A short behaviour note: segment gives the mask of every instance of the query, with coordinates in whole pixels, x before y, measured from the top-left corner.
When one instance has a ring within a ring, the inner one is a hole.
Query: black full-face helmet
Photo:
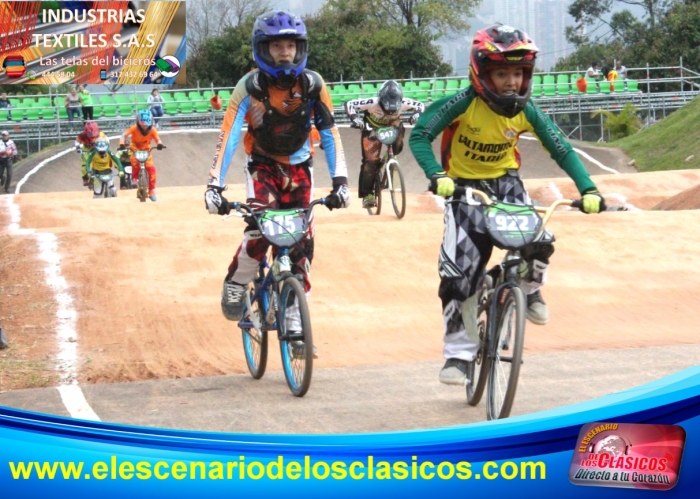
[[[396,114],[400,112],[403,98],[403,93],[399,84],[393,80],[387,80],[381,87],[378,93],[379,103],[380,106],[383,111],[388,114]]]

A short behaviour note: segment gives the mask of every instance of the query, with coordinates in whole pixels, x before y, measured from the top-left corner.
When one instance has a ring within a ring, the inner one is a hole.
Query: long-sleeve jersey
[[[424,112],[425,108],[424,104],[418,101],[407,98],[402,98],[402,105],[399,111],[391,114],[385,113],[379,104],[379,97],[374,97],[367,99],[359,99],[351,100],[345,103],[345,110],[350,119],[354,119],[360,112],[364,112],[367,121],[376,128],[386,126],[397,126],[402,113],[411,111],[420,113]]]
[[[103,158],[95,149],[88,155],[86,163],[91,170],[99,172],[111,169],[112,166],[116,166],[120,172],[124,170],[121,162],[117,156],[109,149]]]
[[[246,154],[261,156],[277,163],[293,165],[303,163],[311,157],[311,147],[310,139],[305,140],[299,149],[288,155],[281,155],[266,151],[254,137],[253,130],[257,130],[264,126],[263,120],[267,110],[264,102],[250,94],[249,90],[255,81],[250,79],[265,77],[256,70],[249,73],[240,80],[233,91],[225,114],[210,173],[209,184],[222,186],[239,142],[244,123],[248,123],[248,130],[245,135],[244,144]],[[305,118],[299,132],[308,134],[311,128],[311,118],[320,135],[321,142],[326,158],[331,178],[342,177],[347,178],[347,167],[339,133],[333,118],[333,107],[331,97],[324,81],[317,73],[306,70],[291,89],[281,89],[272,84],[267,85],[268,104],[279,114],[276,118],[281,129],[290,126],[282,124],[286,117],[298,112],[303,102],[302,95],[303,89],[299,79],[308,77],[312,85],[320,85],[320,90],[316,93],[317,97],[310,95],[303,110]],[[288,134],[288,130],[283,131]]]
[[[410,147],[418,163],[428,177],[443,170],[452,178],[481,179],[497,178],[505,174],[508,169],[518,169],[520,165],[520,155],[516,146],[521,134],[529,132],[537,137],[556,163],[573,179],[580,193],[596,187],[580,159],[561,132],[532,100],[528,102],[523,111],[513,118],[502,117],[490,109],[486,102],[477,96],[472,87],[455,95],[448,96],[433,103],[416,123],[410,138]],[[442,131],[441,154],[442,166],[437,162],[432,150],[431,143]]]
[[[151,145],[151,141],[155,141],[158,144],[162,144],[158,133],[155,127],[151,127],[147,134],[143,134],[137,125],[134,125],[125,130],[120,140],[120,145],[124,145],[127,139],[131,136],[130,148],[132,151],[137,150],[150,150]]]

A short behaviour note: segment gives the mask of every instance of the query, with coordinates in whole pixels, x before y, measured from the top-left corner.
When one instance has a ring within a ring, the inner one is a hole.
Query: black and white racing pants
[[[461,203],[446,203],[444,216],[445,228],[439,258],[440,287],[439,293],[442,303],[444,326],[444,358],[457,358],[472,361],[478,350],[478,334],[476,324],[476,296],[493,249],[493,244],[487,232],[483,206],[471,206]],[[546,231],[538,241],[527,246],[521,253],[528,264],[528,272],[521,285],[526,294],[534,293],[544,284],[550,257],[554,251],[552,235]],[[484,180],[461,180],[458,184],[490,193],[489,188],[502,201],[519,204],[530,204],[530,199],[517,172],[513,171],[499,178]],[[466,201],[464,195],[461,200]]]

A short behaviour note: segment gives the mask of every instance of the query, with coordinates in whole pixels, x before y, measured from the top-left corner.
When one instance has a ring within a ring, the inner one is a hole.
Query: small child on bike
[[[403,97],[403,92],[399,84],[393,80],[388,80],[380,88],[377,96],[369,99],[359,99],[351,100],[345,103],[345,110],[352,123],[351,127],[361,129],[362,159],[359,180],[359,197],[363,199],[363,208],[370,208],[378,205],[373,192],[375,179],[382,165],[381,156],[382,143],[377,140],[373,132],[377,128],[393,126],[399,129],[399,134],[394,145],[394,154],[398,156],[403,148],[403,139],[405,131],[400,115],[405,112],[411,112],[415,113],[409,118],[409,122],[412,126],[425,109],[424,103]],[[365,124],[369,124],[371,128],[367,129]]]
[[[132,152],[139,150],[150,151],[152,141],[156,142],[158,150],[162,150],[164,146],[161,141],[158,132],[153,126],[153,118],[150,110],[139,110],[137,117],[137,123],[124,131],[120,141],[119,151],[126,149],[126,142],[130,137],[131,143],[129,147]],[[149,174],[149,197],[154,203],[157,199],[155,190],[156,184],[156,168],[153,162],[152,155],[151,154],[145,164],[146,169]],[[131,157],[132,175],[132,181],[136,182],[139,177],[140,169],[140,164],[132,153]]]
[[[85,123],[84,130],[76,137],[75,146],[76,150],[81,156],[81,174],[83,181],[83,186],[88,186],[89,180],[89,176],[87,175],[86,164],[88,156],[93,150],[98,139],[103,136],[106,137],[103,132],[100,131],[98,124],[94,121],[88,121]]]
[[[88,176],[93,174],[97,175],[110,174],[114,165],[118,168],[120,178],[124,177],[123,165],[119,159],[109,148],[107,140],[101,138],[96,143],[93,151],[88,156],[86,163]],[[106,185],[101,182],[93,182],[93,197],[97,198],[101,197],[103,193],[102,189],[107,188],[113,188],[113,185]]]
[[[410,147],[418,163],[436,186],[438,195],[451,198],[457,185],[479,189],[502,201],[518,204],[530,204],[530,199],[518,174],[520,159],[517,145],[520,134],[529,132],[536,136],[558,164],[572,179],[581,194],[584,213],[598,213],[604,209],[604,202],[583,164],[561,132],[531,99],[532,77],[538,49],[528,35],[522,31],[498,23],[477,32],[472,42],[470,65],[471,87],[437,101],[420,117],[411,135]],[[479,347],[477,326],[478,296],[485,268],[494,245],[485,231],[484,207],[445,203],[445,229],[439,257],[440,287],[444,324],[444,355],[447,360],[438,377],[443,384],[463,386],[467,381],[467,365],[474,359]],[[521,254],[529,267],[521,285],[527,297],[527,319],[536,324],[546,324],[550,316],[539,289],[545,283],[549,259],[554,251],[552,234],[545,230],[541,237],[523,250]],[[442,131],[442,166],[437,162],[430,144]]]
[[[274,11],[259,16],[254,23],[252,41],[254,59],[258,68],[240,79],[232,94],[223,122],[205,196],[205,206],[211,214],[227,214],[230,210],[228,202],[222,195],[225,177],[240,139],[244,121],[249,124],[243,142],[249,161],[245,169],[248,204],[277,209],[281,208],[308,207],[313,197],[313,175],[310,135],[312,120],[319,133],[332,181],[332,190],[325,200],[328,209],[349,207],[350,199],[347,183],[347,168],[338,130],[334,123],[332,100],[322,76],[306,68],[308,40],[306,26],[301,18],[283,11]],[[242,318],[244,289],[255,276],[259,264],[270,246],[255,226],[245,228],[243,240],[235,254],[224,279],[221,302],[222,312],[226,319],[236,322]],[[306,237],[289,252],[294,273],[303,275],[305,292],[310,291],[310,266],[313,258],[314,230],[311,220]]]

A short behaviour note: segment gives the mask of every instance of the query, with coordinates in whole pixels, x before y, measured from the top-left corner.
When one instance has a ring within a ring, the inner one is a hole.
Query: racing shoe
[[[363,208],[372,208],[377,206],[377,202],[376,198],[373,194],[369,194],[363,198]]]
[[[446,362],[440,373],[439,380],[441,383],[449,385],[464,386],[468,383],[467,375],[469,362],[465,360],[453,358],[449,358]]]
[[[87,176],[83,176],[85,177],[82,177],[83,182],[83,186],[89,186],[89,177]]]
[[[290,342],[292,349],[292,357],[296,359],[304,359],[305,355],[305,344],[302,340],[298,340]],[[315,345],[313,347],[313,358],[316,359],[318,358],[317,353],[317,349]]]
[[[149,199],[154,202],[157,201],[157,197],[155,192],[156,191],[153,190],[149,191]]]
[[[527,306],[526,317],[533,323],[539,325],[544,325],[548,323],[549,319],[549,312],[545,303],[539,290],[527,295]]]
[[[239,321],[242,317],[244,305],[244,300],[245,286],[232,281],[224,280],[222,292],[221,304],[222,312],[226,319],[233,321]]]

